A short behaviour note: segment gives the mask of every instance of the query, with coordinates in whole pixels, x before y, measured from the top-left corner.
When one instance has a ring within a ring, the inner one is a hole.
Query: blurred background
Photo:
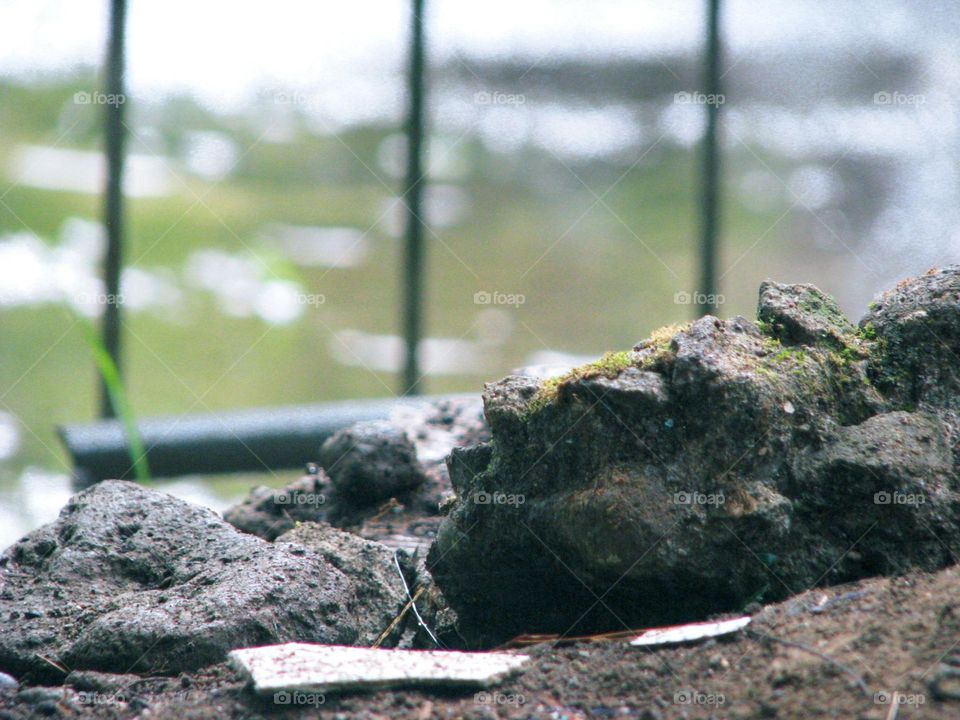
[[[393,395],[404,356],[400,333],[404,87],[410,9],[407,0],[363,0],[334,4],[274,0],[268,7],[241,3],[131,0],[127,42],[127,245],[122,280],[125,366],[129,397],[137,416],[207,412],[257,406]],[[520,365],[570,362],[629,347],[656,327],[694,317],[699,233],[699,147],[706,120],[701,75],[705,13],[704,0],[530,0],[526,2],[427,0],[428,115],[424,372],[426,393],[473,392]],[[753,315],[758,284],[765,278],[818,284],[856,320],[874,295],[898,279],[960,259],[960,206],[958,109],[960,5],[945,1],[728,1],[723,6],[722,215],[718,270],[720,315]],[[0,13],[0,547],[55,516],[70,494],[70,465],[53,428],[97,416],[97,377],[75,313],[96,319],[103,311],[102,142],[102,66],[108,24],[107,3],[100,0],[1,0]],[[222,510],[255,483],[282,485],[297,473],[189,478],[157,483],[176,494]]]

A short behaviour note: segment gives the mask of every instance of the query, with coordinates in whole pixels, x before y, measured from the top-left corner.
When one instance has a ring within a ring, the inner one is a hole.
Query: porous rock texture
[[[337,566],[335,544],[319,552],[295,542],[271,543],[238,531],[212,511],[126,481],[104,481],[72,497],[56,521],[31,533],[0,555],[0,617],[5,625],[0,637],[0,669],[35,683],[64,680],[58,667],[114,673],[174,674],[222,661],[233,648],[292,641],[346,644],[365,642],[383,629],[385,619],[399,612],[406,598],[396,585],[384,587],[377,597],[371,599],[365,578],[348,575]],[[359,572],[350,562],[351,552],[344,552],[344,566]]]
[[[957,454],[960,415],[960,267],[950,267],[907,281],[880,297],[856,328],[829,297],[811,285],[762,284],[757,319],[704,317],[684,327],[665,328],[634,347],[545,382],[514,376],[485,386],[484,405],[493,440],[472,448],[454,450],[448,462],[457,499],[429,553],[428,566],[463,627],[478,629],[487,644],[519,632],[572,632],[619,629],[694,618],[800,592],[811,587],[915,568],[933,570],[953,562],[960,551]]]
[[[307,548],[320,556],[350,580],[355,591],[348,598],[345,609],[361,632],[354,644],[369,647],[375,643],[384,629],[388,628],[408,599],[401,571],[413,576],[413,568],[408,568],[384,545],[364,539],[352,533],[339,530],[326,523],[306,522],[278,537],[276,543],[290,543]],[[393,646],[395,642],[387,642],[386,646]]]

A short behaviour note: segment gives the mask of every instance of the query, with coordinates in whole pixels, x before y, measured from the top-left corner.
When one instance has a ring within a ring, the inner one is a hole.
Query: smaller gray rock
[[[68,674],[63,683],[79,691],[113,692],[126,689],[141,679],[139,675],[127,674],[117,674],[92,671],[80,671],[74,670]]]
[[[326,514],[330,481],[321,468],[316,474],[303,476],[286,487],[279,489],[262,486],[254,487],[247,497],[224,513],[224,520],[242,531],[271,541],[294,527],[297,522],[322,521]]]
[[[498,381],[485,384],[483,398],[485,416],[492,431],[510,433],[524,430],[524,418],[528,411],[531,402],[537,395],[542,384],[535,378],[525,376],[511,375]]]
[[[372,645],[381,633],[401,611],[408,599],[392,552],[388,547],[377,542],[366,540],[352,533],[339,530],[326,523],[306,522],[277,538],[276,544],[287,543],[303,546],[318,554],[352,580],[355,591],[346,609],[353,616],[364,619],[365,632],[357,639],[357,644],[367,646]],[[396,633],[390,636],[395,640],[400,634]],[[388,647],[393,643],[382,643]]]
[[[6,673],[0,672],[0,692],[16,690],[19,688],[19,683],[14,677]]]
[[[21,690],[16,696],[18,701],[25,704],[38,704],[46,702],[56,702],[62,700],[68,692],[62,688],[56,687],[35,686]]]
[[[844,346],[846,338],[854,333],[855,329],[839,308],[834,299],[811,284],[797,284],[789,285],[766,281],[760,285],[758,320],[768,324],[771,334],[787,344],[802,344],[811,345],[824,344],[840,348]]]
[[[479,397],[455,396],[427,403],[400,404],[387,422],[361,423],[341,431],[323,446],[322,457],[335,481],[319,469],[281,490],[264,487],[254,488],[246,499],[224,512],[224,519],[243,531],[271,540],[293,528],[297,522],[328,522],[357,534],[398,548],[411,549],[429,544],[439,523],[440,505],[452,495],[446,458],[453,449],[472,446],[490,439]]]
[[[364,505],[373,505],[414,490],[426,479],[418,464],[414,446],[404,430],[387,421],[371,421],[356,424],[337,433],[324,442],[320,450],[320,463],[330,477],[338,495],[353,503]]]
[[[960,265],[930,271],[921,276],[904,281],[880,296],[860,322],[864,336],[877,342],[878,350],[871,358],[869,372],[872,380],[882,391],[896,396],[901,404],[911,406],[922,401],[957,410],[960,406],[960,329]]]

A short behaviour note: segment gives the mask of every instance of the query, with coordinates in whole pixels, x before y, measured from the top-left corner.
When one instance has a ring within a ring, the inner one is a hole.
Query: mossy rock
[[[762,284],[757,323],[742,317],[725,320],[707,316],[685,326],[665,327],[637,345],[543,382],[516,376],[486,386],[484,402],[493,442],[458,456],[450,471],[458,496],[428,557],[432,574],[462,621],[493,642],[521,632],[594,631],[700,618],[821,582],[840,582],[879,572],[938,567],[960,552],[956,471],[949,437],[960,438],[960,422],[949,401],[929,383],[960,378],[960,304],[960,271],[952,269],[936,281],[950,302],[940,304],[925,282],[905,286],[923,305],[906,315],[892,313],[882,301],[858,329],[844,317],[832,299],[811,285]],[[878,492],[924,496],[926,504],[892,507],[874,501]],[[940,329],[946,348],[930,353],[930,344],[911,350],[924,330]],[[520,503],[476,502],[479,497],[524,498]],[[925,317],[937,319],[934,328],[924,328]]]

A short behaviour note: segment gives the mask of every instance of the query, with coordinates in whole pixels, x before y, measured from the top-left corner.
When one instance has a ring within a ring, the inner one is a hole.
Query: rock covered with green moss
[[[874,574],[943,567],[960,551],[956,455],[960,421],[954,411],[960,386],[960,269],[952,268],[900,284],[893,305],[888,293],[857,328],[847,320],[831,298],[812,286],[763,283],[756,323],[742,317],[724,320],[706,316],[684,327],[665,328],[634,347],[542,383],[515,375],[487,386],[483,396],[492,442],[453,453],[448,462],[457,498],[429,555],[430,569],[464,625],[482,629],[488,641],[522,631],[577,632],[692,618],[802,591],[814,585],[840,582]]]

